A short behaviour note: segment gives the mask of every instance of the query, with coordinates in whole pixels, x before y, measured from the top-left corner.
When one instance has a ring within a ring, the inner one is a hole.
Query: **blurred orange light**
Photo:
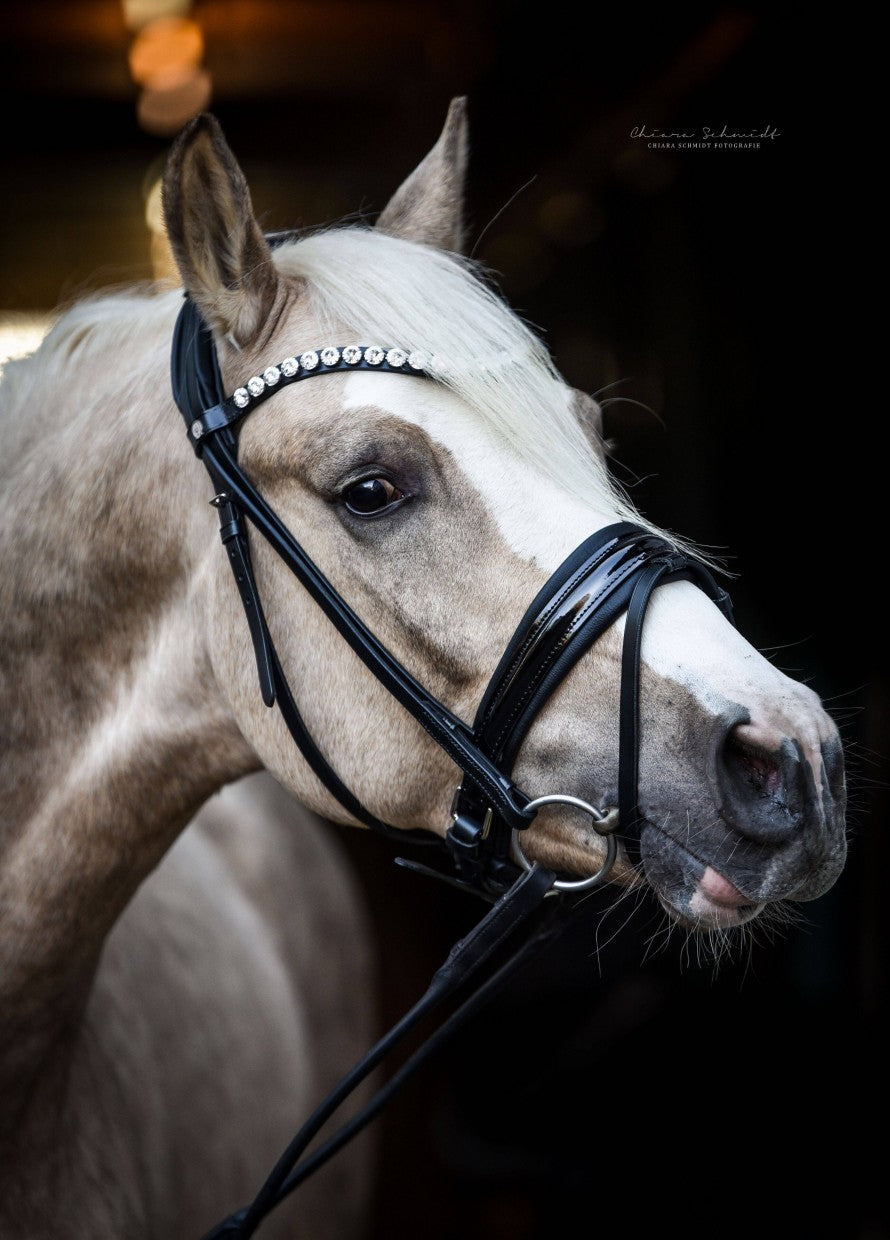
[[[129,29],[138,30],[157,18],[175,16],[184,16],[191,7],[191,0],[122,0],[124,19]]]
[[[194,20],[182,17],[164,17],[150,21],[134,38],[129,54],[129,66],[133,80],[146,87],[174,87],[191,79],[203,56],[204,46],[202,30]]]
[[[137,118],[142,128],[156,136],[167,137],[174,135],[187,121],[207,107],[211,96],[211,77],[204,69],[194,69],[188,77],[159,86],[147,86],[142,92],[137,104]]]

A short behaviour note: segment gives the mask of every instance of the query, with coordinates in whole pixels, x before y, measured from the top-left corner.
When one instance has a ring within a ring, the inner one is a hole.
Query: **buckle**
[[[493,818],[493,810],[488,806],[481,821],[475,812],[463,812],[459,809],[460,789],[458,787],[452,801],[451,812],[452,822],[445,835],[445,840],[460,875],[474,882],[479,882],[483,878],[484,862],[482,845],[489,835]]]
[[[452,848],[452,852],[456,850],[466,857],[478,859],[482,844],[489,834],[493,813],[489,807],[481,824],[477,818],[471,815],[456,813],[452,814],[452,824],[445,835]]]

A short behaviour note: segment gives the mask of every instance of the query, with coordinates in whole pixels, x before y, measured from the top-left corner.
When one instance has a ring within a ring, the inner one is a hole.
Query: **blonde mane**
[[[144,359],[140,365],[148,365],[151,355],[169,347],[172,323],[183,292],[169,283],[149,282],[91,292],[70,303],[58,306],[46,319],[46,330],[33,351],[10,359],[0,369],[0,416],[9,416],[21,430],[27,428],[18,415],[36,390],[50,390],[59,385],[67,392],[77,385],[90,385],[93,366],[112,364],[122,373],[133,364],[125,359]]]

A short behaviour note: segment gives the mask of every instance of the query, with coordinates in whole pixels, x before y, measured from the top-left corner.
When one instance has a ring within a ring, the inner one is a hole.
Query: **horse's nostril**
[[[728,763],[737,767],[739,778],[747,781],[755,794],[775,797],[781,792],[782,782],[776,755],[760,749],[740,737],[738,728],[734,728],[726,741],[725,758]]]
[[[804,808],[807,780],[807,766],[799,746],[786,737],[781,737],[772,731],[749,724],[740,724],[731,728],[724,741],[718,761],[718,778],[724,818],[744,837],[763,843],[781,843],[800,825]]]

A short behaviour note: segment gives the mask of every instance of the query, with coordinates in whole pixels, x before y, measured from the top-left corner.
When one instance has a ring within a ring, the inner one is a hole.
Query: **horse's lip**
[[[735,909],[746,905],[750,905],[751,901],[728,879],[721,873],[709,865],[698,883],[698,893],[713,905],[729,909]]]
[[[649,819],[642,819],[642,830],[648,827],[657,832],[677,851],[683,854],[702,868],[702,873],[696,883],[696,889],[706,901],[716,909],[740,912],[747,908],[762,906],[763,901],[745,892],[720,871]],[[701,890],[701,885],[708,871],[724,882],[727,888],[722,888],[716,883],[711,883],[712,891]],[[716,894],[723,891],[723,896]]]

